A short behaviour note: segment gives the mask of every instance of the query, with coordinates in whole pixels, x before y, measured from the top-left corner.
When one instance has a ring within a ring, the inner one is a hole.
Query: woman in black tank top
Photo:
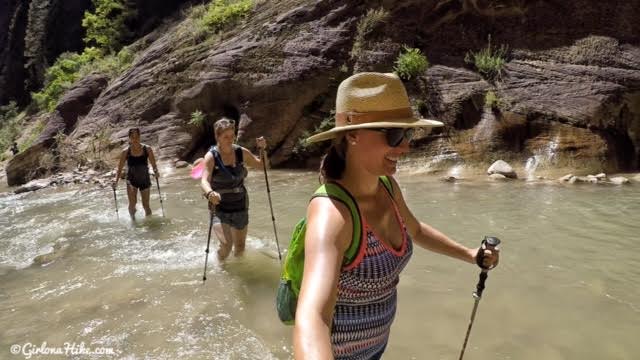
[[[214,226],[215,233],[219,240],[219,247],[217,253],[219,262],[223,260],[229,255],[233,247],[235,256],[241,255],[244,250],[248,224],[248,196],[244,183],[247,172],[245,164],[258,169],[264,167],[261,158],[245,148],[234,144],[235,134],[235,121],[230,119],[222,118],[215,123],[214,128],[217,146],[211,148],[204,158],[205,165],[201,179],[201,187],[209,203],[210,210],[215,211],[217,222]],[[257,148],[262,152],[266,147],[266,140],[260,136],[256,140]]]
[[[129,129],[129,146],[122,151],[119,162],[113,187],[115,189],[120,178],[124,164],[127,163],[127,192],[129,203],[128,207],[131,218],[135,219],[136,206],[137,200],[137,192],[140,191],[145,215],[148,216],[152,214],[149,204],[151,182],[150,180],[148,163],[150,162],[153,167],[155,177],[159,176],[153,150],[148,146],[140,143],[140,130],[136,128]]]

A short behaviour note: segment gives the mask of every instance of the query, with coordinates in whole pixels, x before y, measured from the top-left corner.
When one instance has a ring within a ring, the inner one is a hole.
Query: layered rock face
[[[103,127],[117,128],[112,137],[113,144],[126,142],[127,127],[141,126],[143,141],[157,147],[160,159],[191,160],[199,156],[213,143],[212,122],[224,115],[240,120],[239,143],[253,148],[255,136],[267,136],[273,164],[290,164],[300,137],[331,116],[337,84],[355,71],[391,71],[401,45],[420,48],[432,65],[426,72],[406,83],[417,113],[446,122],[446,129],[425,138],[423,142],[434,156],[446,154],[457,161],[493,161],[498,154],[524,160],[535,155],[553,164],[580,167],[584,161],[611,170],[637,169],[640,165],[640,8],[640,1],[599,1],[595,0],[555,1],[382,1],[291,0],[259,2],[247,21],[221,34],[204,38],[192,35],[190,19],[173,23],[146,36],[133,47],[140,50],[132,67],[115,80],[99,95],[88,114],[79,120],[71,136],[82,142]],[[485,80],[464,61],[466,53],[486,48],[489,35],[494,46],[506,45],[510,49],[506,64],[498,80]],[[357,25],[369,9],[383,6],[389,15],[362,38],[357,37]],[[202,111],[208,121],[199,126],[188,124],[193,111]],[[489,107],[484,98],[491,91],[497,100]],[[357,41],[359,53],[353,51]]]
[[[30,92],[39,91],[43,84],[45,69],[55,62],[56,58],[63,52],[77,52],[83,49],[84,28],[80,25],[85,12],[92,9],[92,0],[8,0],[0,2],[0,104],[5,104],[12,100],[24,105],[28,103]],[[132,31],[132,36],[141,36],[151,31],[166,17],[175,12],[178,7],[190,1],[172,0],[168,1],[136,0],[131,3],[137,11],[137,15],[129,25]],[[134,39],[124,39],[128,43]]]

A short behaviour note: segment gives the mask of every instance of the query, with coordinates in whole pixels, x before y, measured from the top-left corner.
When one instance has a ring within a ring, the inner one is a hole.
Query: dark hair
[[[135,132],[137,132],[139,136],[140,134],[140,129],[136,127],[134,128],[130,128],[128,131],[128,136],[130,136]]]
[[[330,180],[338,180],[342,178],[346,165],[346,153],[347,141],[345,136],[339,136],[338,138],[334,139],[326,154],[322,158],[320,166],[320,182],[325,183]]]

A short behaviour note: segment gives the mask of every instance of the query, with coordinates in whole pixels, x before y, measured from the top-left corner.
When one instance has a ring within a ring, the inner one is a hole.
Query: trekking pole
[[[118,205],[116,193],[116,189],[114,185],[112,188],[114,197],[115,207],[117,218],[119,221]]]
[[[483,254],[482,244],[479,250],[479,255],[477,260],[478,264],[482,269],[479,275],[479,280],[476,286],[476,290],[473,294],[475,301],[470,320],[460,355],[459,360],[462,360],[470,333],[473,324],[480,299],[481,299],[482,293],[485,287],[485,282],[488,276],[489,269],[484,268],[482,264]],[[482,242],[486,249],[492,250],[502,242],[496,237],[485,236],[484,240]]]
[[[163,205],[163,201],[160,189],[159,183],[158,176],[154,174],[154,176],[156,180],[157,188],[159,195],[159,197],[161,205],[162,212],[162,216],[165,217]]]
[[[263,164],[264,176],[265,174],[265,180],[270,208],[271,215],[273,226],[277,248],[280,263],[282,264],[282,259],[277,233],[275,219],[273,211],[271,196],[266,165],[265,155],[265,151],[263,148],[261,151],[261,160]]]
[[[205,283],[206,279],[206,272],[208,260],[208,256],[210,247],[211,232],[213,223],[213,221],[215,214],[215,206],[212,207],[210,203],[209,204],[210,217],[208,235],[207,240],[207,244],[205,252],[206,253],[205,258],[205,262],[203,278],[203,284]]]

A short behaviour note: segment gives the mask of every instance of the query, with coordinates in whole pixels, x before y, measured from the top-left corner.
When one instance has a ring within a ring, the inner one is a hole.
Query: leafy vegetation
[[[46,122],[42,119],[38,119],[33,126],[29,127],[27,131],[26,137],[22,137],[26,140],[19,144],[19,149],[21,152],[25,150],[31,146],[40,135],[46,126]]]
[[[201,15],[202,17],[198,19],[198,27],[201,32],[210,33],[214,33],[223,30],[225,27],[230,26],[247,17],[253,8],[254,4],[253,0],[212,0],[207,6],[205,11]]]
[[[324,118],[318,126],[317,125],[315,129],[312,134],[308,131],[304,131],[294,146],[292,150],[292,154],[296,157],[303,158],[319,149],[319,145],[315,143],[307,143],[306,140],[310,135],[330,130],[334,125],[335,111],[331,109],[330,115]]]
[[[497,108],[500,104],[500,101],[498,97],[495,92],[490,90],[485,95],[485,107],[493,108]]]
[[[369,9],[365,15],[359,20],[353,45],[350,55],[352,59],[358,59],[364,50],[367,36],[381,23],[387,19],[389,15],[388,11],[387,11],[382,8],[377,9]]]
[[[112,130],[111,128],[105,127],[93,134],[93,135],[90,141],[90,146],[86,152],[87,161],[91,164],[94,169],[105,169],[110,168],[106,158],[107,156],[107,151],[110,144],[110,138]]]
[[[18,138],[22,117],[18,113],[18,109],[16,103],[12,101],[8,105],[0,106],[0,154],[2,154],[11,147],[14,141]]]
[[[94,12],[86,11],[82,21],[82,26],[86,29],[86,34],[84,39],[86,46],[93,46],[102,50],[106,53],[116,53],[122,46],[122,42],[125,37],[129,35],[126,22],[136,16],[137,13],[134,7],[126,0],[93,0]]]
[[[122,48],[122,40],[129,34],[125,23],[136,14],[135,9],[125,0],[93,0],[94,12],[86,11],[82,23],[86,31],[86,35],[84,39],[86,46],[81,54],[68,52],[60,55],[54,64],[46,70],[45,75],[44,88],[40,91],[31,94],[37,108],[48,112],[52,112],[63,93],[72,86],[74,82],[92,72],[99,72],[114,77],[123,72],[133,62],[133,54],[128,48]]]
[[[402,80],[409,80],[417,76],[425,71],[429,67],[429,62],[419,49],[415,48],[411,48],[404,46],[402,51],[399,55],[395,62],[394,71]]]
[[[103,56],[100,50],[93,47],[85,48],[84,52],[80,54],[67,52],[60,55],[54,64],[46,70],[45,77],[45,84],[42,90],[39,92],[32,93],[32,99],[35,103],[38,109],[52,112],[63,93],[72,86],[74,82],[92,72],[99,72],[112,77],[116,76],[128,68],[133,60],[133,54],[126,48],[121,49],[117,54]]]
[[[82,67],[92,63],[96,59],[101,56],[101,51],[96,48],[87,48],[82,54],[70,53],[69,52],[61,54],[54,64],[45,71],[45,83],[44,87],[40,92],[32,93],[32,98],[35,102],[38,108],[50,112],[54,110],[57,103],[62,94],[79,78],[79,72]]]
[[[189,124],[196,126],[201,126],[205,123],[206,118],[203,112],[199,110],[195,110],[197,111],[192,112],[190,118]]]
[[[502,45],[498,48],[492,47],[491,42],[491,36],[488,36],[488,44],[486,48],[484,48],[477,52],[467,52],[465,58],[465,62],[473,65],[483,78],[492,81],[499,79],[503,67],[506,62],[506,57],[508,49],[505,45]]]

